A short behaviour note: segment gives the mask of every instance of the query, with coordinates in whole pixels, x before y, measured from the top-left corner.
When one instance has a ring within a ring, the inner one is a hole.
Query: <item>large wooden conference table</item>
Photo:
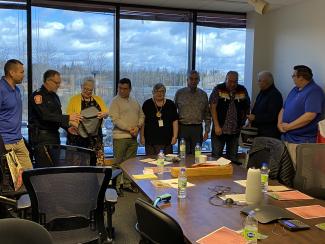
[[[221,176],[189,177],[187,181],[196,185],[187,189],[187,198],[179,200],[177,197],[177,189],[169,188],[157,188],[152,185],[151,180],[135,180],[131,175],[138,174],[142,174],[144,167],[149,167],[152,165],[139,161],[147,157],[136,157],[123,162],[121,165],[122,170],[130,177],[143,193],[153,202],[156,197],[169,192],[172,196],[170,203],[158,205],[162,210],[174,218],[180,225],[183,231],[185,237],[189,243],[194,243],[202,237],[223,226],[236,230],[242,229],[245,216],[239,212],[243,206],[224,207],[214,206],[209,203],[209,199],[212,193],[209,189],[218,186],[226,186],[231,187],[231,192],[236,193],[244,193],[245,188],[234,182],[234,180],[246,179],[246,169],[237,165],[233,165],[233,175],[229,176]],[[325,218],[307,219],[303,219],[293,214],[294,217],[311,226],[311,229],[297,232],[291,232],[284,229],[278,223],[264,224],[259,224],[259,232],[268,236],[268,238],[260,241],[258,243],[297,244],[325,244],[325,232],[313,226],[319,223],[325,222]],[[284,208],[317,204],[325,206],[325,201],[315,199],[311,200],[279,201],[265,195],[264,199],[265,203],[278,206]],[[188,157],[180,164],[189,167],[193,161],[193,157]],[[170,172],[165,172],[159,179],[168,179],[172,178]],[[179,163],[167,166],[176,167],[180,167]],[[269,184],[277,185],[276,181]]]

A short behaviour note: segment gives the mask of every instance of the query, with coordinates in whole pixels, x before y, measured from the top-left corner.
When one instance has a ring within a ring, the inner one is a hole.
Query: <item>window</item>
[[[24,63],[25,73],[25,77],[21,85],[18,86],[21,92],[23,108],[22,121],[22,133],[25,138],[29,137],[28,136],[27,124],[28,118],[28,108],[27,104],[28,99],[27,80],[27,56],[26,52],[27,48],[27,41],[26,14],[26,10],[10,9],[0,9],[0,44],[0,73],[4,76],[3,70],[5,62],[10,59],[17,59]]]
[[[200,26],[197,28],[196,63],[197,70],[201,72],[201,86],[209,95],[212,91],[215,85],[224,82],[226,73],[230,70],[238,71],[239,75],[239,83],[244,84],[245,56],[245,49],[246,29],[239,28],[235,29],[221,28],[216,28]]]
[[[90,76],[95,78],[96,82],[95,93],[103,98],[107,107],[114,94],[113,67],[113,41],[114,33],[113,23],[114,17],[112,13],[82,12],[48,8],[32,7],[32,32],[33,54],[33,90],[37,89],[43,84],[42,77],[43,73],[48,69],[53,69],[57,70],[61,73],[62,81],[60,89],[58,91],[62,105],[62,110],[65,111],[70,98],[74,95],[78,94],[81,90],[80,86],[83,79]],[[111,146],[111,132],[107,132],[106,127],[103,128],[105,146]],[[66,140],[62,133],[61,143]]]
[[[188,63],[188,47],[189,23],[180,22],[129,19],[121,19],[120,30],[121,28],[121,70],[120,77],[127,77],[131,79],[132,85],[132,95],[135,96],[142,107],[144,101],[152,97],[152,88],[157,83],[163,83],[167,90],[166,97],[173,100],[177,90],[186,84],[186,78]],[[144,154],[145,151],[143,146],[138,146],[138,154]]]

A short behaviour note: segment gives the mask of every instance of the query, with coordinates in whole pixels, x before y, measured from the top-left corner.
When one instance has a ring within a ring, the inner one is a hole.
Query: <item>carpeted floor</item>
[[[139,198],[145,199],[144,195],[140,193],[131,193],[124,191],[124,197],[119,197],[115,212],[113,216],[113,225],[115,229],[115,235],[114,244],[138,244],[140,239],[140,235],[136,231],[134,227],[136,222],[136,216],[134,204],[136,199]]]

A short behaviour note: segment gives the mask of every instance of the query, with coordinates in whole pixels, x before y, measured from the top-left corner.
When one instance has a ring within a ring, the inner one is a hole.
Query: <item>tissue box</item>
[[[190,168],[186,168],[186,173],[188,177],[195,176],[215,176],[232,175],[233,173],[233,168],[231,164],[227,165],[221,166],[207,166]],[[181,167],[171,167],[171,175],[174,177],[178,177]]]

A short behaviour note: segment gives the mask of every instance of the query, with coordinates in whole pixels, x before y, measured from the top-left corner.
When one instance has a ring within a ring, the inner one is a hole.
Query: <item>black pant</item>
[[[145,144],[145,147],[146,155],[153,155],[157,156],[161,149],[162,151],[163,149],[163,151],[165,155],[168,154],[172,154],[173,152],[172,145],[153,145]]]
[[[52,160],[45,146],[45,145],[52,144],[60,144],[60,136],[58,131],[42,130],[34,129],[30,134],[30,142],[33,148],[34,154],[35,163],[34,164],[34,168],[50,167],[54,164],[52,164]]]
[[[179,138],[178,142],[180,143],[180,139],[183,138],[185,139],[186,145],[186,154],[194,154],[196,144],[199,143],[201,147],[202,146],[203,138],[203,129],[201,124],[199,125],[189,125],[179,124]],[[179,149],[179,144],[178,147]]]

